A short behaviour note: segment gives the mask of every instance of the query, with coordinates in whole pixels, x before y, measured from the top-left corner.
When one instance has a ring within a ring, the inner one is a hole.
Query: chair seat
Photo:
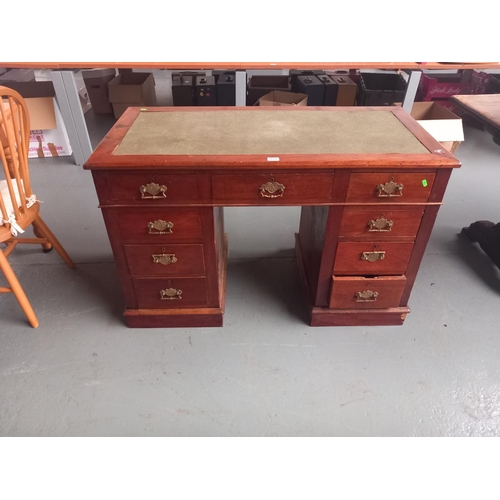
[[[14,215],[14,209],[8,188],[7,181],[5,180],[0,180],[0,196],[3,200],[7,211],[7,219],[3,219],[3,215],[0,209],[0,226],[4,226],[5,222],[9,222],[9,217]],[[17,226],[23,230],[30,225],[32,221],[38,212],[37,207],[36,196],[34,196],[26,203],[28,210],[26,213],[22,214],[20,220],[14,219]],[[16,199],[17,207],[20,208],[22,203],[16,179],[12,179],[12,185]],[[4,239],[0,237],[0,242]],[[24,184],[21,179],[22,187]]]
[[[7,219],[14,213],[14,209],[11,197],[8,189],[7,180],[0,180],[0,197],[2,197],[7,211]],[[12,185],[15,195],[18,209],[21,205],[21,200],[17,183],[16,179],[12,179]],[[0,225],[4,225],[3,214],[1,219],[0,217]]]

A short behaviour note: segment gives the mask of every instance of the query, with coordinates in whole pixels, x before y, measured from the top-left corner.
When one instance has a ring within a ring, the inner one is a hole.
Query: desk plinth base
[[[408,307],[402,307],[386,309],[343,310],[335,310],[326,308],[310,307],[311,326],[316,327],[327,326],[401,326],[410,310]]]
[[[300,244],[299,234],[295,234],[296,242],[295,248],[296,252],[296,258],[305,295],[308,302],[308,306],[310,319],[310,325],[314,327],[349,326],[399,326],[403,324],[406,316],[411,310],[407,307],[402,307],[383,309],[365,309],[361,310],[341,309],[332,309],[324,307],[315,307],[312,303],[312,299],[313,295],[309,287]]]
[[[224,309],[220,308],[199,308],[195,309],[160,310],[156,309],[127,309],[124,314],[125,322],[128,327],[133,328],[173,328],[196,327],[223,327],[223,317]]]

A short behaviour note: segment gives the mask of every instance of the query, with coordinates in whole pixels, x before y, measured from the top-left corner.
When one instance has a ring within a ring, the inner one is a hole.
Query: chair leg
[[[4,274],[7,281],[14,295],[18,301],[30,324],[33,328],[37,328],[39,324],[38,320],[32,307],[25,293],[11,267],[2,251],[0,251],[0,268]]]
[[[70,268],[74,268],[75,265],[63,247],[57,239],[53,234],[45,223],[41,218],[39,214],[35,219],[32,224],[35,230],[40,232],[50,243],[61,257],[67,264]]]

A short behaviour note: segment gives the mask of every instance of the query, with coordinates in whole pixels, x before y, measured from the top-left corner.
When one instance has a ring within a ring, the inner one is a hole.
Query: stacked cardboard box
[[[59,107],[55,98],[55,91],[52,82],[48,81],[22,81],[20,82],[6,81],[0,83],[17,91],[25,100],[28,107],[30,122],[30,133],[29,158],[38,158],[60,156],[68,156],[72,154],[72,150],[66,129]]]
[[[119,74],[108,83],[109,101],[111,102],[115,118],[119,118],[125,111],[128,107],[141,106],[156,106],[157,102],[156,98],[154,76],[150,73],[135,73],[134,72]]]
[[[115,69],[95,69],[93,70],[87,70],[82,72],[82,75],[92,107],[94,114],[113,114],[113,109],[109,99],[108,84],[111,81],[115,78],[116,74]]]
[[[417,101],[429,102],[434,101],[453,112],[458,112],[457,107],[449,101],[450,96],[461,94],[481,94],[486,93],[492,75],[474,70],[472,74],[464,73],[438,73],[422,74],[416,98]]]

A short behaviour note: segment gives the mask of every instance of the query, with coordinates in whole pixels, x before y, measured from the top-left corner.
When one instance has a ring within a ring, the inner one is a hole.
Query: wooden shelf
[[[464,62],[460,63],[418,62],[0,62],[0,67],[17,68],[48,69],[67,69],[100,68],[161,69],[180,70],[187,69],[198,70],[221,69],[251,70],[288,69],[321,69],[325,70],[346,69],[411,69],[415,70],[422,69],[436,70],[457,69],[500,69],[500,62]]]

